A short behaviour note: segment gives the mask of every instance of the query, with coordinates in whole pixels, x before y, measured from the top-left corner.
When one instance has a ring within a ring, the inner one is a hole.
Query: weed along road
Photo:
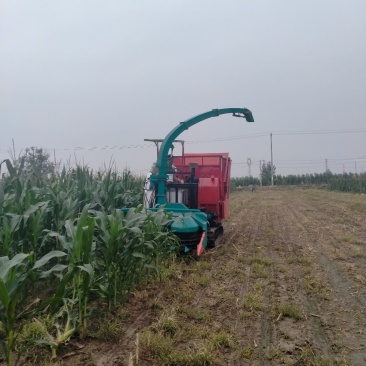
[[[64,359],[66,365],[259,365],[366,365],[366,330],[365,211],[366,201],[364,195],[348,194],[308,188],[263,188],[254,193],[246,190],[234,192],[231,196],[231,215],[225,226],[225,234],[219,246],[206,252],[198,261],[183,261],[178,259],[174,265],[161,274],[162,282],[152,284],[134,293],[123,309],[114,316],[104,341],[86,343],[82,354]]]

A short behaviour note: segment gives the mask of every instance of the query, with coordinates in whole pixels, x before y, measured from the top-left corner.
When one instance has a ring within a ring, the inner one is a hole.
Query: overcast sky
[[[223,116],[206,120],[178,137],[186,140],[186,152],[229,152],[233,161],[232,177],[248,174],[247,158],[251,158],[253,176],[258,174],[259,160],[270,160],[270,131],[273,135],[274,164],[281,175],[325,171],[325,158],[332,172],[353,171],[366,171],[366,130],[365,115],[366,93],[366,0],[258,0],[254,1],[238,0],[174,0],[95,1],[87,0],[2,0],[0,7],[0,160],[6,158],[13,139],[18,153],[26,147],[35,146],[46,149],[64,162],[77,159],[96,169],[114,159],[119,169],[127,167],[138,173],[149,169],[155,159],[155,145],[143,142],[143,138],[162,138],[181,121],[214,108],[247,107],[253,112],[255,123],[246,123],[244,119]]]

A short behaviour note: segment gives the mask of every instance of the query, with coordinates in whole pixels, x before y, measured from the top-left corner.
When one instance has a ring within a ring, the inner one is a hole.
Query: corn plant
[[[0,320],[5,332],[5,337],[0,344],[4,351],[8,366],[12,364],[12,352],[15,340],[14,328],[15,320],[22,314],[17,312],[17,306],[20,298],[24,299],[27,294],[26,289],[30,275],[35,273],[41,275],[40,268],[49,263],[50,260],[56,257],[61,257],[67,255],[59,251],[52,251],[34,263],[33,267],[28,264],[32,262],[33,253],[28,254],[22,253],[16,255],[10,260],[8,256],[0,257]],[[53,270],[59,270],[59,266],[54,266]]]
[[[64,304],[60,311],[52,317],[52,322],[56,329],[56,335],[50,334],[45,324],[38,319],[34,317],[33,321],[38,324],[42,331],[45,336],[43,339],[38,339],[34,342],[41,344],[45,344],[51,347],[51,359],[56,359],[57,355],[57,351],[61,344],[62,344],[69,340],[74,333],[76,329],[75,325],[76,321],[73,311],[73,302],[69,299],[63,299]],[[62,330],[61,326],[58,321],[58,319],[62,319],[64,316],[66,312],[66,322]]]
[[[134,285],[142,282],[147,275],[158,271],[159,263],[171,255],[171,248],[177,246],[177,238],[169,232],[163,229],[170,220],[163,211],[157,213],[145,212],[141,207],[137,209],[130,209],[126,214],[117,209],[111,216],[99,211],[91,211],[95,217],[98,238],[97,245],[97,250],[99,269],[103,280],[99,283],[100,289],[107,302],[109,310],[121,300]]]
[[[141,206],[124,213],[117,208],[136,206],[142,201],[143,179],[132,175],[127,169],[120,176],[109,168],[103,173],[95,174],[84,165],[69,169],[63,168],[61,172],[50,176],[36,176],[27,172],[22,165],[13,166],[7,161],[8,175],[0,179],[0,302],[1,321],[6,333],[2,345],[6,353],[7,361],[11,363],[11,351],[14,346],[14,320],[22,314],[21,302],[28,293],[26,286],[40,280],[48,282],[54,293],[37,307],[56,319],[61,312],[67,313],[66,323],[57,327],[56,335],[50,333],[44,341],[49,343],[54,355],[60,344],[73,334],[79,333],[80,337],[85,337],[90,307],[90,297],[93,292],[94,299],[106,301],[110,311],[112,306],[125,299],[127,293],[136,285],[156,274],[161,263],[171,255],[171,249],[177,242],[177,238],[165,230],[169,219],[163,212],[152,213],[144,211]],[[50,269],[50,261],[58,256],[57,262]]]
[[[67,220],[65,224],[66,232],[66,237],[62,236],[57,233],[53,233],[59,240],[62,246],[67,251],[68,269],[67,278],[71,287],[71,300],[78,303],[78,327],[81,339],[86,335],[87,320],[87,308],[90,291],[95,277],[95,273],[94,268],[95,262],[94,219],[89,217],[88,212],[89,205],[86,205],[83,210],[79,218],[74,226],[74,221]],[[63,292],[67,283],[61,283],[60,291]],[[60,292],[55,300],[63,298],[65,295]]]
[[[114,215],[106,215],[99,211],[93,211],[96,218],[96,224],[98,229],[99,243],[99,249],[98,247],[99,254],[103,262],[104,272],[104,281],[100,285],[101,292],[106,299],[110,311],[112,304],[116,306],[119,287],[120,278],[119,269],[120,248],[126,239],[126,228],[123,223],[123,218],[124,216],[122,212],[118,210]]]

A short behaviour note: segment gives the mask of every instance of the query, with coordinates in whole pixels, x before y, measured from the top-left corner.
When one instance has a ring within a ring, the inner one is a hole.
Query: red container
[[[174,156],[173,163],[177,170],[176,176],[181,180],[185,180],[191,170],[190,163],[194,163],[198,164],[195,170],[195,177],[198,178],[198,208],[205,208],[207,212],[213,212],[217,214],[219,223],[224,219],[228,218],[229,214],[229,209],[228,202],[230,190],[230,180],[231,160],[228,153],[190,153],[183,156]]]

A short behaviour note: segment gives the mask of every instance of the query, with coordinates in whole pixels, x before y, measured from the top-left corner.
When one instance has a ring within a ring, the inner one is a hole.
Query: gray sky
[[[214,108],[246,107],[252,110],[256,123],[250,124],[241,119],[223,116],[201,122],[179,137],[187,141],[186,152],[229,152],[233,160],[232,176],[241,176],[248,173],[247,158],[252,158],[252,175],[258,175],[259,160],[270,160],[270,145],[269,132],[273,132],[274,162],[280,174],[292,174],[325,171],[325,158],[333,172],[354,171],[356,161],[358,172],[366,170],[366,133],[365,114],[366,92],[366,0],[360,0],[275,0],[260,1],[232,0],[137,1],[3,0],[0,6],[0,79],[1,90],[0,113],[0,159],[7,158],[13,137],[18,152],[23,148],[34,146],[46,148],[63,161],[78,159],[97,169],[113,157],[120,170],[127,166],[137,172],[144,172],[155,160],[155,146],[143,142],[143,138],[162,138],[181,121]],[[298,134],[282,134],[286,130]]]

